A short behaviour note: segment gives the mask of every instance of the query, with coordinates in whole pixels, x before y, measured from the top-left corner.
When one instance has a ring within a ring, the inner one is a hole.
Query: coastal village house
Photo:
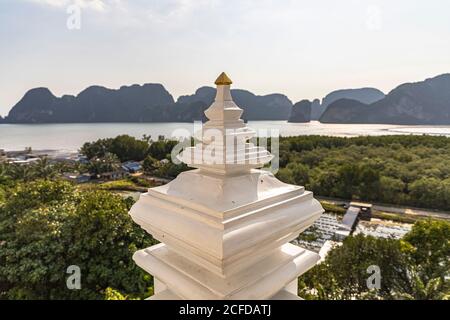
[[[122,169],[131,174],[137,173],[142,171],[142,166],[139,162],[133,161],[128,161],[122,164]]]
[[[107,172],[102,173],[98,175],[98,177],[99,179],[108,181],[119,180],[126,178],[129,174],[128,172],[122,169],[118,169],[118,170]]]
[[[81,184],[82,183],[86,183],[90,181],[91,179],[91,174],[87,174],[71,173],[64,173],[63,176],[66,180]]]

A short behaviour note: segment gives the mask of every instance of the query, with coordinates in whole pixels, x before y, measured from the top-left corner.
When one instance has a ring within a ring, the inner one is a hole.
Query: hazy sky
[[[450,0],[341,0],[254,0],[128,0],[0,0],[0,114],[4,116],[29,88],[47,86],[55,95],[76,94],[87,86],[95,84],[113,88],[136,83],[162,83],[176,98],[182,94],[189,94],[202,85],[211,85],[220,71],[226,71],[234,81],[234,87],[244,88],[259,94],[282,92],[295,102],[304,98],[320,98],[334,89],[373,86],[387,92],[402,82],[417,81],[450,71]],[[81,29],[69,29],[66,22],[71,16],[67,11],[75,2],[81,9]]]

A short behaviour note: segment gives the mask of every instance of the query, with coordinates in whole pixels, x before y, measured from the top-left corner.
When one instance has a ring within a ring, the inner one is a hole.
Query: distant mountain
[[[12,108],[8,115],[6,119],[11,122],[28,122],[28,120],[36,119],[40,119],[44,122],[52,118],[54,113],[58,111],[57,104],[58,99],[46,88],[36,88],[27,92],[23,98]]]
[[[359,115],[362,110],[367,109],[368,105],[363,103],[356,100],[348,99],[339,99],[329,105],[327,109],[320,118],[320,122],[325,123],[333,123],[337,122],[348,123],[357,123],[358,121]]]
[[[136,85],[128,86],[124,86],[117,90],[108,89],[100,86],[92,86],[84,90],[76,96],[65,95],[60,98],[55,96],[46,88],[38,88],[28,91],[25,95],[11,110],[7,118],[7,122],[16,123],[89,122],[126,122],[143,121],[143,115],[150,110],[155,110],[165,105],[175,104],[173,98],[160,84],[146,84],[142,86]]]
[[[321,103],[320,99],[315,99],[312,101],[311,110],[311,114],[310,116],[311,120],[318,120],[320,117],[324,110],[321,105]]]
[[[347,89],[334,91],[329,94],[324,98],[322,99],[322,103],[319,105],[313,105],[311,117],[314,120],[319,120],[322,115],[328,107],[329,105],[338,100],[343,99],[348,99],[355,100],[361,102],[365,104],[370,104],[374,102],[378,101],[384,98],[385,94],[379,90],[374,88],[362,88],[358,89]]]
[[[395,124],[426,125],[446,125],[450,124],[450,74],[444,74],[421,82],[403,84],[393,90],[383,99],[370,104],[358,104],[351,100],[343,100],[337,101],[330,105],[319,121],[329,123],[372,123]]]
[[[242,118],[245,120],[288,120],[292,107],[292,103],[285,95],[279,94],[273,94],[261,96],[258,96],[248,91],[239,89],[233,89],[231,91],[233,99],[238,106],[244,110]],[[213,101],[216,93],[216,89],[211,87],[201,87],[196,91],[194,95],[184,96],[179,97],[177,103],[189,104],[195,102],[202,102],[209,106]]]
[[[339,90],[332,92],[325,97],[322,101],[322,105],[328,107],[332,103],[340,99],[349,99],[356,100],[365,104],[369,104],[375,102],[384,98],[385,94],[379,90],[374,88],[361,88],[359,89],[349,89]]]
[[[206,104],[210,104],[213,100],[215,96],[216,92],[216,89],[211,87],[206,86],[198,88],[195,93],[192,95],[188,95],[180,96],[177,101],[177,103],[188,104],[195,102],[202,101],[206,103]],[[234,93],[234,90],[231,91]],[[234,99],[234,95],[233,93],[233,97]]]
[[[205,120],[204,111],[214,100],[216,89],[208,87],[199,88],[194,95],[180,97],[176,103],[170,93],[160,84],[146,84],[142,86],[138,85],[124,86],[117,90],[110,89],[99,86],[91,86],[75,96],[65,95],[60,98],[56,97],[46,88],[38,88],[28,91],[25,95],[11,110],[5,122],[14,123],[43,123],[98,122],[188,122],[196,120]],[[235,101],[244,111],[243,118],[247,120],[287,120],[293,104],[286,96],[279,94],[274,94],[263,96],[257,96],[246,90],[231,90]]]
[[[306,123],[311,121],[311,114],[312,102],[308,100],[302,100],[294,105],[291,112],[288,122],[297,123]]]
[[[398,124],[450,124],[450,74],[445,74],[420,82],[403,84],[393,90],[386,96],[379,90],[372,88],[351,89],[334,91],[326,96],[321,102],[317,99],[312,102],[304,100],[294,105],[284,94],[272,94],[260,96],[245,90],[236,89],[232,90],[233,99],[244,111],[243,120],[288,120],[292,122],[305,122],[318,119],[325,123],[375,123]],[[57,97],[46,88],[36,88],[29,91],[23,97],[11,110],[5,119],[0,118],[0,123],[72,123],[95,122],[191,122],[195,120],[205,120],[204,110],[212,103],[217,89],[210,87],[201,87],[192,95],[180,96],[176,102],[170,93],[160,84],[145,84],[141,85],[124,86],[116,90],[98,86],[91,86],[81,92],[76,96],[68,95]]]

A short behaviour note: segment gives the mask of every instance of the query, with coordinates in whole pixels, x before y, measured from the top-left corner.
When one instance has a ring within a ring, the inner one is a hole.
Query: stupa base
[[[250,267],[228,277],[222,277],[197,264],[186,259],[163,244],[155,246],[136,252],[134,256],[135,263],[155,277],[155,294],[150,300],[264,300],[268,299],[279,300],[288,300],[297,299],[297,278],[315,265],[320,258],[318,254],[291,244],[286,244]]]
[[[147,299],[148,300],[183,300],[172,292],[170,290],[166,289],[166,290],[154,295]],[[303,300],[303,299],[285,289],[283,289],[274,296],[268,300]]]

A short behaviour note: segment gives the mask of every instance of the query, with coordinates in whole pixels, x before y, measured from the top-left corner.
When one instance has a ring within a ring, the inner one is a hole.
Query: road
[[[373,210],[379,211],[387,213],[392,213],[424,217],[428,217],[440,219],[450,220],[450,212],[432,210],[430,209],[424,209],[418,208],[404,207],[388,206],[390,205],[372,203]],[[338,205],[349,204],[349,201],[339,199],[323,197],[316,197],[317,199],[328,202],[332,204]]]
[[[450,213],[438,211],[429,211],[425,209],[409,208],[390,207],[388,206],[378,205],[374,204],[373,209],[378,211],[390,213],[396,213],[408,215],[421,216],[431,217],[434,218],[450,220]]]

